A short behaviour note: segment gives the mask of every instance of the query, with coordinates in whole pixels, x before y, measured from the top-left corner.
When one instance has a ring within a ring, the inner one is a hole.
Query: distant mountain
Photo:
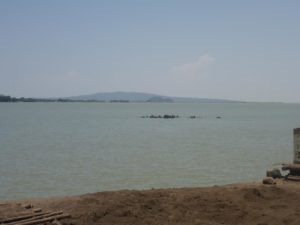
[[[176,97],[172,97],[154,94],[149,93],[135,92],[100,92],[102,93],[98,93],[87,95],[76,96],[65,98],[65,99],[84,101],[88,100],[91,101],[108,101],[106,102],[113,101],[120,101],[141,102],[188,102],[209,103],[238,103],[238,101],[227,100],[221,99],[196,98]]]
[[[155,96],[151,97],[151,98],[146,101],[148,102],[174,102],[174,100],[173,99],[159,96]]]
[[[101,92],[103,93],[98,93],[87,95],[78,96],[70,97],[67,99],[78,100],[88,100],[107,101],[126,101],[128,100],[132,102],[144,102],[151,98],[155,96],[159,97],[159,95],[151,94],[147,93],[131,92]]]

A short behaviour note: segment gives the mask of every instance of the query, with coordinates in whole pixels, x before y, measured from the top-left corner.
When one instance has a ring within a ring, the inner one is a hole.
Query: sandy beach
[[[115,224],[131,224],[156,224],[181,224],[216,225],[226,224],[231,225],[237,224],[274,225],[296,225],[300,224],[300,184],[296,182],[277,180],[277,185],[264,185],[258,182],[220,186],[193,188],[138,190],[127,190],[107,192],[91,193],[78,196],[59,197],[6,201],[0,201],[0,219],[23,215],[33,212],[34,209],[41,208],[43,212],[52,211],[62,211],[71,215],[71,218],[61,220],[61,224],[71,225],[102,224],[108,225]],[[24,205],[32,205],[32,208],[25,209]]]

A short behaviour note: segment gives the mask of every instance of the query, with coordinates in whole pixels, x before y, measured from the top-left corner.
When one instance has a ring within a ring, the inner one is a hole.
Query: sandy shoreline
[[[277,185],[264,185],[258,182],[209,187],[142,190],[129,190],[93,193],[77,196],[42,198],[8,201],[0,201],[0,220],[6,218],[30,212],[37,208],[41,208],[45,211],[57,211],[61,210],[71,215],[71,219],[65,219],[60,222],[63,224],[72,224],[76,225],[87,224],[156,224],[201,224],[205,225],[238,224],[274,225],[281,224],[293,225],[300,224],[300,183],[281,181],[277,181]],[[30,204],[34,207],[30,209],[24,209],[25,204]]]

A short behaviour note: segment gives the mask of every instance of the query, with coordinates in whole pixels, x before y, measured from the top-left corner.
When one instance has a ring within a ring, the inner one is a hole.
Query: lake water
[[[293,128],[300,127],[300,104],[259,104],[253,103],[241,104],[157,103],[0,103],[0,199],[13,199],[46,196],[70,195],[109,190],[128,189],[141,189],[216,185],[262,179],[267,169],[273,168],[275,164],[293,160]],[[144,119],[140,117],[151,114],[178,114],[181,118],[173,119]],[[188,119],[192,114],[201,117],[196,119]]]

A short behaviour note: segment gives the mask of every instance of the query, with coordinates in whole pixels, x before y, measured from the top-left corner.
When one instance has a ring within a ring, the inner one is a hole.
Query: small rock
[[[271,177],[267,177],[263,179],[262,183],[268,185],[272,185],[276,184],[276,181]]]
[[[33,210],[34,213],[41,212],[43,210],[41,208],[37,208]]]
[[[33,205],[29,204],[23,204],[22,207],[26,209],[29,209],[33,207]]]

